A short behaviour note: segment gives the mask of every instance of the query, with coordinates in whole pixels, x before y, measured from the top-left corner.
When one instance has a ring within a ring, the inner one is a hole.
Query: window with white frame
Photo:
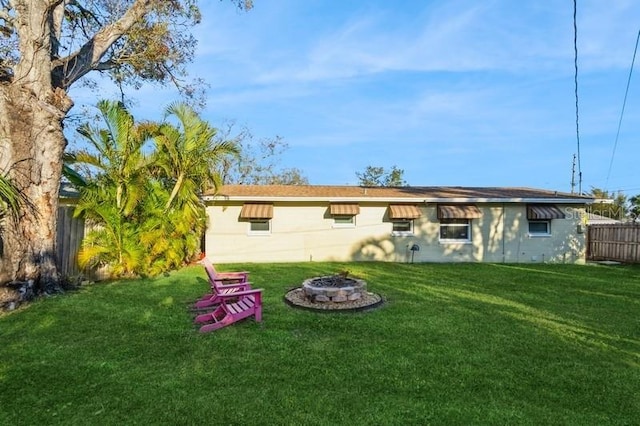
[[[400,236],[413,235],[413,219],[393,219],[392,222],[392,235],[396,236]]]
[[[471,219],[440,219],[440,242],[471,242]]]
[[[244,221],[248,221],[248,235],[269,235],[271,232],[271,220],[273,217],[273,205],[266,203],[245,203],[242,207],[239,218]]]
[[[249,234],[256,235],[266,235],[270,234],[271,230],[271,219],[251,219],[249,222]]]
[[[530,236],[547,236],[551,235],[551,231],[550,220],[530,220],[528,223],[528,230]]]
[[[350,228],[355,227],[356,224],[355,215],[334,215],[333,218],[333,227],[338,228]]]

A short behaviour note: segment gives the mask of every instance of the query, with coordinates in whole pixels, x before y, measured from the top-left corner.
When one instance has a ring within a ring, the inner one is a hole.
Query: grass
[[[207,290],[202,267],[191,267],[161,278],[96,284],[72,293],[42,300],[20,311],[0,316],[0,424],[120,425],[125,424],[301,424],[310,425],[361,424],[638,424],[640,407],[640,266],[518,265],[472,264],[305,263],[222,265],[219,270],[249,269],[255,287],[264,288],[264,322],[245,321],[209,334],[197,334],[186,305]],[[357,313],[320,313],[293,309],[282,302],[285,291],[310,277],[346,270],[368,281],[370,290],[382,294],[387,302],[379,309]]]

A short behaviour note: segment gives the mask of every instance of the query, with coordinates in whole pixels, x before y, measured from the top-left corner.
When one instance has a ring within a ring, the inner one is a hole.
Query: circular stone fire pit
[[[339,275],[328,276],[312,278],[305,280],[302,285],[302,290],[305,296],[313,302],[333,302],[340,303],[357,300],[362,297],[362,293],[366,291],[367,285],[365,281],[360,279],[349,278]]]
[[[302,286],[291,290],[285,296],[285,300],[290,306],[321,310],[358,310],[365,309],[377,306],[382,303],[382,298],[378,295],[367,291],[367,285],[366,281],[356,278],[349,278],[342,274],[323,276],[306,279],[302,284]]]

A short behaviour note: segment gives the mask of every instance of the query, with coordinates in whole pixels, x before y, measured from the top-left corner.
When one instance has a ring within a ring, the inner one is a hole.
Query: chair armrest
[[[258,295],[262,293],[263,289],[253,289],[251,290],[243,291],[226,294],[221,294],[218,296],[222,299],[226,299],[235,298],[243,296]]]
[[[215,275],[222,278],[230,278],[243,277],[247,277],[250,273],[245,271],[235,272],[221,272],[215,271]]]
[[[249,282],[240,283],[228,284],[219,284],[217,280],[216,283],[216,287],[219,288],[225,289],[234,288],[244,288],[251,289],[251,283]]]

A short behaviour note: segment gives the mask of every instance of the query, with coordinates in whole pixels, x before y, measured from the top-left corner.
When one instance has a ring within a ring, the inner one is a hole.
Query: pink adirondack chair
[[[249,272],[245,271],[227,272],[218,272],[215,268],[211,261],[205,256],[200,262],[204,267],[209,277],[210,281],[217,281],[222,284],[241,283],[248,282],[248,278]]]
[[[248,276],[248,272],[233,272],[229,273],[228,277],[232,281],[237,281],[231,284],[224,284],[224,278],[221,278],[221,273],[217,273],[211,262],[205,258],[201,261],[207,274],[209,282],[211,288],[211,292],[204,295],[194,303],[193,308],[197,310],[202,309],[210,308],[220,304],[220,295],[232,295],[241,292],[251,290],[251,285],[247,280]]]
[[[213,311],[196,316],[194,323],[199,324],[203,324],[198,331],[203,332],[208,332],[216,330],[246,318],[254,316],[256,322],[262,322],[262,289],[254,289],[226,295],[219,295],[219,304]]]

